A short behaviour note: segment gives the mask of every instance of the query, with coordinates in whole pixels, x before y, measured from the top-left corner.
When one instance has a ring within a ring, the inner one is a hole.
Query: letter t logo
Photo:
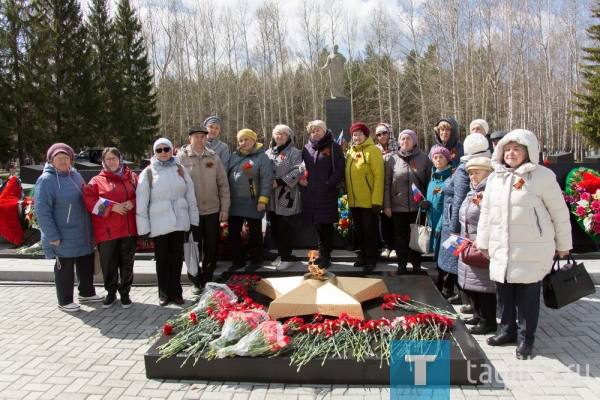
[[[427,385],[426,370],[426,363],[435,361],[438,355],[405,355],[405,362],[414,362],[415,366],[414,373],[415,371],[414,382],[415,385]]]

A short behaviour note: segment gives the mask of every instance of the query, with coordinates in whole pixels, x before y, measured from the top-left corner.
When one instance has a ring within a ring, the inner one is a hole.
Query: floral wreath
[[[576,217],[579,225],[591,238],[600,243],[600,172],[589,168],[581,167],[570,171],[566,179],[566,184],[564,197],[572,212]]]

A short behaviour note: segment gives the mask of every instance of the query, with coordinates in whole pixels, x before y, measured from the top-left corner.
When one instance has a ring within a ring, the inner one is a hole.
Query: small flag
[[[455,256],[459,256],[461,252],[465,249],[469,241],[466,239],[455,235],[451,235],[447,240],[442,243],[442,246],[449,251]]]
[[[299,171],[300,179],[305,181],[308,176],[308,172],[305,165],[304,160],[299,166]]]
[[[341,145],[343,145],[344,142],[343,129],[337,139],[337,143]]]
[[[416,186],[413,182],[412,187],[412,192],[415,203],[420,203],[421,201],[424,197],[421,192]]]
[[[100,216],[104,216],[111,202],[108,200],[100,197],[96,204],[95,205],[93,210],[92,213],[97,215]]]

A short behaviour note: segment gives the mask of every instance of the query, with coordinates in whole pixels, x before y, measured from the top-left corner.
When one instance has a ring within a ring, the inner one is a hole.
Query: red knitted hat
[[[368,136],[370,135],[370,131],[368,127],[362,122],[356,122],[350,127],[350,131],[351,135],[354,131],[359,130],[360,130],[365,134],[363,135]]]

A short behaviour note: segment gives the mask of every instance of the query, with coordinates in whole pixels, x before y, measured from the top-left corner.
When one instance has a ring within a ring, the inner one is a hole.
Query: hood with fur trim
[[[499,171],[504,170],[504,160],[503,162],[504,146],[510,142],[516,142],[526,147],[528,154],[528,159],[530,163],[526,162],[518,168],[515,172],[520,174],[537,168],[539,161],[539,149],[538,140],[535,134],[529,130],[521,129],[517,129],[510,132],[503,137],[498,144],[492,156],[492,163],[494,170]]]
[[[447,122],[452,126],[452,130],[451,135],[447,143],[443,144],[440,138],[438,133],[434,130],[434,134],[436,143],[450,150],[454,148],[456,144],[460,139],[458,122],[452,118],[442,118],[436,123],[436,127],[443,121]]]

